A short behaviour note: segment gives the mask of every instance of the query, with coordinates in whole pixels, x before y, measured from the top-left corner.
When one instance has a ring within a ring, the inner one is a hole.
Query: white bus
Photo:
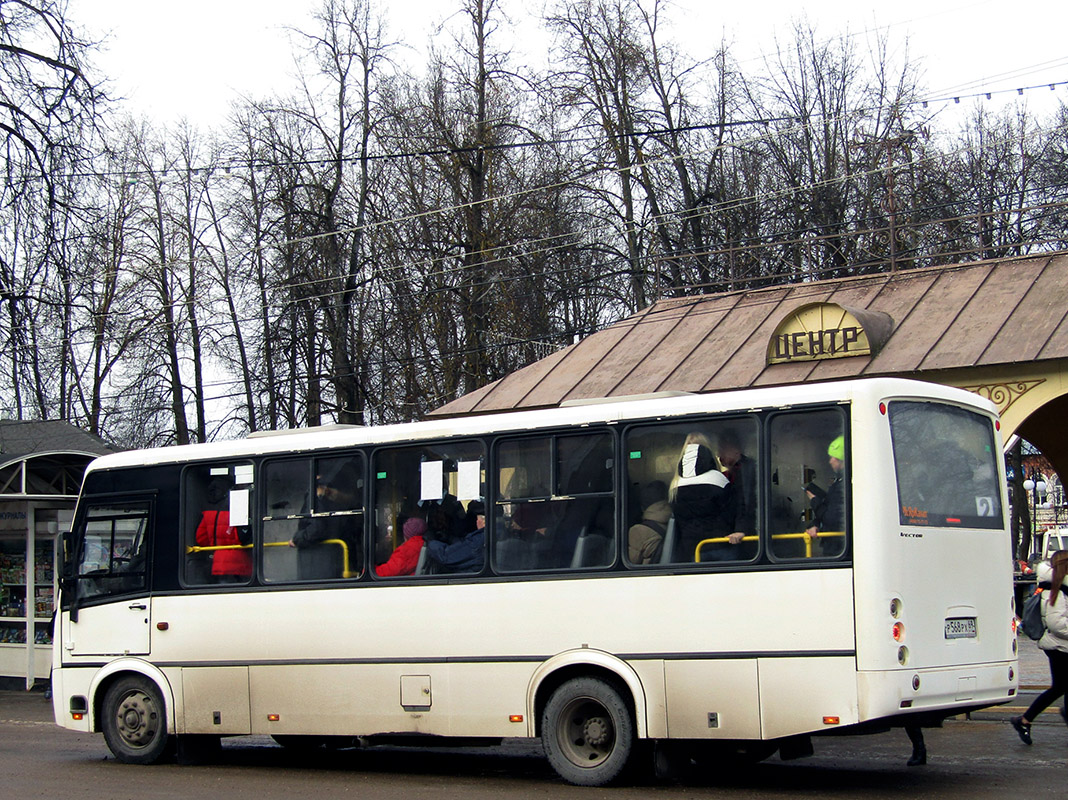
[[[876,732],[907,724],[936,725],[946,717],[1010,700],[1017,691],[1015,618],[1000,427],[991,404],[967,392],[908,380],[874,379],[701,395],[654,396],[370,428],[346,427],[252,436],[245,440],[108,455],[90,465],[69,537],[54,648],[54,715],[59,726],[102,733],[119,761],[147,764],[165,758],[174,743],[216,745],[222,736],[269,735],[287,747],[393,742],[458,743],[539,736],[550,763],[566,781],[590,786],[619,780],[650,751],[692,761],[809,754],[814,735]],[[390,555],[407,540],[406,564]]]

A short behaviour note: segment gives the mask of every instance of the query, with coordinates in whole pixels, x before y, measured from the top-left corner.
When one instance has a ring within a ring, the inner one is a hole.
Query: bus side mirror
[[[61,563],[58,572],[59,578],[61,583],[68,583],[72,580],[74,572],[74,564],[73,551],[74,541],[72,532],[63,532],[62,539]]]

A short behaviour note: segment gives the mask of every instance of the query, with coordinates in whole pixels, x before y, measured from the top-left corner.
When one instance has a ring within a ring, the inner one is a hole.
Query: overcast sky
[[[994,97],[994,104],[1015,100],[1015,88],[1042,85],[1045,89],[1026,92],[1028,104],[1038,112],[1053,107],[1058,100],[1068,100],[1068,85],[1051,91],[1046,84],[1068,82],[1068,3],[1058,0],[898,0],[892,3],[828,0],[741,0],[675,0],[676,35],[694,57],[711,53],[723,37],[735,45],[733,53],[757,73],[760,55],[774,50],[775,37],[789,39],[791,22],[802,10],[826,38],[845,32],[861,37],[861,53],[872,29],[888,25],[892,42],[903,47],[907,36],[913,59],[922,59],[933,98],[1010,90]],[[233,99],[240,94],[260,97],[291,84],[292,60],[286,27],[307,27],[309,12],[320,0],[70,0],[69,16],[95,36],[109,36],[108,51],[97,56],[98,67],[113,80],[114,92],[128,99],[131,110],[167,124],[183,117],[204,127],[222,122]],[[409,42],[414,64],[438,23],[456,11],[460,0],[381,0],[395,38]],[[501,8],[518,17],[539,5],[539,0],[501,0]],[[544,58],[543,44],[526,54],[521,51],[527,40],[512,49],[518,61]]]

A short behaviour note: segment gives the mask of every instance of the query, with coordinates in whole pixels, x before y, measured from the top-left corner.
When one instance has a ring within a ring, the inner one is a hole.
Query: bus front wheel
[[[543,745],[550,764],[563,779],[575,785],[602,786],[617,780],[625,771],[636,747],[635,725],[632,713],[620,692],[612,684],[597,678],[585,677],[568,680],[553,692],[544,710],[542,721]]]
[[[158,762],[166,753],[169,743],[163,699],[158,687],[150,680],[137,676],[127,676],[116,681],[106,692],[103,704],[102,725],[104,736],[108,747],[119,761],[131,764],[150,764]]]

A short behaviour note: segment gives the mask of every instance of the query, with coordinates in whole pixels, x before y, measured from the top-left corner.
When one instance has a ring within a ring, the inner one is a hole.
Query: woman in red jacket
[[[386,562],[376,567],[376,573],[380,576],[402,576],[414,574],[424,542],[424,535],[427,529],[427,524],[422,518],[412,517],[405,522],[402,530],[404,541],[392,554]]]
[[[207,491],[207,499],[212,508],[204,510],[196,532],[196,543],[202,547],[231,546],[242,545],[238,529],[229,525],[229,511],[219,507],[225,505],[229,487],[226,481],[216,477],[209,484]],[[212,564],[212,575],[222,582],[245,582],[252,573],[252,557],[249,549],[224,549],[213,551]]]

